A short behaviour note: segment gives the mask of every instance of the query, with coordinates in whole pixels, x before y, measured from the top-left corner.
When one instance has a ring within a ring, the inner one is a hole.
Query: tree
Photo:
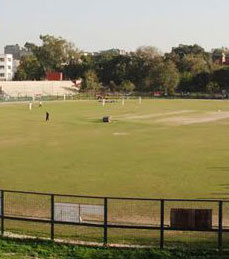
[[[161,73],[163,70],[164,60],[161,58],[154,58],[149,66],[148,71],[144,79],[144,86],[145,84],[144,90],[148,92],[149,91],[154,91],[161,90],[162,87],[161,82]]]
[[[180,59],[184,58],[185,56],[190,54],[197,55],[205,55],[205,49],[200,46],[196,44],[192,45],[187,45],[181,44],[177,47],[172,48],[172,52],[168,55],[175,57],[176,56]]]
[[[229,88],[229,69],[228,67],[224,67],[220,69],[219,69],[215,71],[214,70],[213,77],[213,81],[217,83],[221,89],[222,90],[228,90]]]
[[[17,81],[26,80],[39,80],[42,78],[44,78],[44,71],[42,67],[36,57],[32,55],[28,55],[30,56],[25,56],[21,58],[20,64],[16,73],[15,72],[14,80],[19,80]]]
[[[90,70],[86,72],[84,76],[84,82],[83,80],[82,90],[91,92],[89,91],[95,92],[101,89],[102,86],[101,85],[97,76],[96,72],[92,70]]]
[[[177,69],[175,64],[171,61],[165,61],[162,59],[156,59],[149,73],[149,76],[146,77],[145,82],[148,91],[163,90],[170,95],[174,94],[174,92],[179,82],[179,73]]]
[[[212,72],[214,69],[214,65],[212,61],[212,54],[207,52],[203,48],[196,44],[192,45],[180,45],[172,49],[171,53],[166,54],[166,60],[170,60],[174,62],[179,70],[180,76],[180,82],[177,88],[181,91],[193,91],[195,92],[206,91],[206,88],[210,81]]]
[[[156,57],[153,59],[146,59],[137,55],[136,53],[132,53],[130,57],[129,66],[127,70],[128,71],[128,75],[126,79],[127,80],[129,80],[135,84],[137,92],[138,91],[148,91],[150,90],[150,86],[147,84],[145,84],[146,78],[149,77],[150,72],[152,71],[152,67],[154,67],[155,63],[157,63],[158,60],[161,60],[161,57]]]
[[[124,56],[119,55],[115,55],[111,53],[107,53],[105,52],[95,57],[95,62],[94,60],[95,65],[95,69],[98,75],[100,80],[105,86],[109,85],[112,80],[117,85],[121,84],[122,81],[126,79],[127,72],[126,69],[126,57]]]
[[[38,46],[32,43],[27,43],[25,44],[25,48],[33,52],[34,57],[35,56],[45,72],[52,71],[52,70],[56,71],[60,71],[63,67],[64,65],[69,64],[71,60],[76,60],[80,57],[80,53],[78,49],[75,48],[74,44],[71,44],[73,43],[67,41],[61,37],[56,37],[49,35],[41,35],[40,38],[42,42],[42,46]]]
[[[152,46],[143,46],[139,47],[136,51],[136,55],[145,59],[154,59],[155,57],[162,56],[162,55],[161,51],[157,48]]]
[[[168,61],[163,64],[162,69],[163,70],[159,71],[159,81],[165,90],[169,95],[173,95],[178,85],[179,81],[179,74],[177,69],[174,63],[170,61]]]
[[[213,69],[212,63],[207,61],[202,55],[187,54],[182,60],[180,63],[182,67],[180,74],[180,79],[179,90],[183,91],[196,92],[206,91],[206,87],[209,83],[211,78],[211,73]]]
[[[191,65],[192,67],[194,63],[195,65],[195,61],[200,62],[202,62],[201,66],[206,66],[211,67],[212,65],[212,57],[211,53],[206,52],[203,48],[196,44],[192,45],[182,45],[182,44],[177,47],[173,48],[172,49],[171,53],[168,53],[165,55],[167,60],[171,60],[174,62],[181,73],[187,72],[187,64],[188,66],[190,60]]]
[[[79,59],[73,59],[67,64],[65,64],[62,70],[64,74],[65,79],[76,80],[74,79],[82,78],[87,71],[91,69],[94,69],[94,61],[92,56],[86,56],[82,55]]]
[[[215,82],[209,82],[209,83],[206,87],[206,91],[211,94],[214,93],[218,93],[220,89],[219,84]]]
[[[117,85],[114,81],[110,81],[109,85],[106,87],[112,92],[119,91],[120,90],[120,86]]]
[[[127,81],[123,81],[121,84],[121,89],[122,91],[130,93],[130,92],[134,91],[135,87],[135,86],[131,81],[125,80]]]
[[[201,55],[197,55],[189,54],[183,58],[183,69],[185,72],[189,72],[193,74],[194,76],[201,73],[206,72],[210,72],[211,66]]]

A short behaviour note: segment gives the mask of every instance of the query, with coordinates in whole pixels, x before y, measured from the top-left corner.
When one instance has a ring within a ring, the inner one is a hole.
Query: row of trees
[[[201,47],[197,45],[180,45],[172,49],[171,53],[162,54],[159,50],[154,47],[141,47],[127,55],[120,55],[113,51],[102,52],[96,55],[86,55],[64,39],[48,35],[40,36],[42,44],[38,46],[32,43],[26,43],[25,48],[32,54],[27,56],[22,57],[17,73],[15,75],[15,80],[40,80],[44,79],[46,73],[50,71],[56,71],[63,72],[65,79],[74,80],[80,78],[84,79],[82,89],[86,91],[96,91],[102,88],[112,92],[119,91],[131,92],[132,90],[143,92],[163,91],[170,95],[174,94],[175,91],[184,92],[201,92],[216,93],[229,87],[229,68],[213,62],[213,54],[206,51]]]

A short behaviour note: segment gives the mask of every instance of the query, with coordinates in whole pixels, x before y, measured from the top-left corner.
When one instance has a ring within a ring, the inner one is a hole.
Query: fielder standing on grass
[[[49,116],[50,116],[48,111],[47,113],[46,111],[46,122],[50,121],[49,120]]]

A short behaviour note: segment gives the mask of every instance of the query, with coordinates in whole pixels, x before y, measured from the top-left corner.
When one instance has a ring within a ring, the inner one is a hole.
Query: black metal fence
[[[124,246],[171,248],[185,247],[191,249],[217,249],[220,253],[229,248],[229,200],[205,200],[155,199],[100,197],[81,196],[54,194],[1,190],[0,195],[1,201],[0,205],[1,231],[2,235],[6,235],[26,237],[47,238],[55,240],[69,241],[85,245]]]

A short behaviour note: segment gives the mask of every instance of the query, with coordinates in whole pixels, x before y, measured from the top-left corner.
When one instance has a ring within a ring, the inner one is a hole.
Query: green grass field
[[[122,196],[162,198],[229,198],[229,101],[173,100],[143,100],[141,106],[137,100],[126,100],[124,107],[121,103],[107,104],[104,108],[98,101],[77,101],[44,103],[43,108],[39,108],[37,103],[30,112],[27,104],[0,104],[0,169],[1,173],[0,182],[0,188],[17,190],[51,192],[88,195]],[[110,114],[114,121],[110,124],[101,123],[101,117]],[[46,110],[50,112],[50,123],[44,122]]]
[[[222,256],[218,255],[217,251],[196,250],[190,251],[186,249],[169,250],[163,251],[156,249],[141,249],[135,250],[123,249],[101,248],[77,247],[73,245],[69,245],[57,244],[50,242],[44,241],[24,240],[1,238],[0,241],[0,259],[25,259],[34,258],[65,259],[95,259],[99,258],[110,259],[144,259],[204,259],[228,259],[228,253],[226,253]]]

